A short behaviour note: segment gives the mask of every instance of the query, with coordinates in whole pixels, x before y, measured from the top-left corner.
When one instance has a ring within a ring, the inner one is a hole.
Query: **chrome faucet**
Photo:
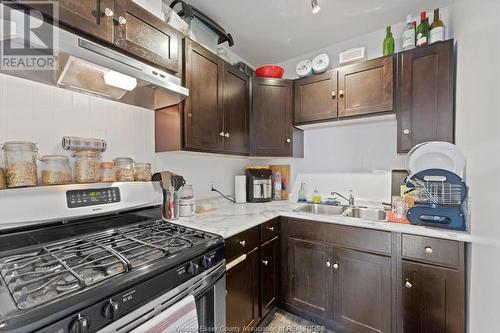
[[[355,202],[354,195],[353,197],[352,190],[350,190],[349,193],[349,198],[348,198],[337,192],[331,192],[331,194],[332,196],[337,195],[341,197],[342,198],[347,201],[350,206],[354,206]]]

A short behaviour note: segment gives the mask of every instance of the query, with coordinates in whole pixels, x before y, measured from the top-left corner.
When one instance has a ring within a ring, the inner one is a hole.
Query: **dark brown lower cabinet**
[[[277,237],[261,245],[261,282],[262,286],[261,293],[261,317],[263,318],[275,307],[278,296],[278,290],[279,256],[279,238]]]
[[[285,275],[289,280],[286,298],[288,303],[299,309],[316,315],[324,319],[328,319],[330,310],[331,282],[332,271],[329,266],[331,266],[331,258],[330,260],[331,247],[315,242],[292,238],[288,238],[287,242],[288,246],[288,271]]]
[[[226,273],[226,288],[227,292],[226,301],[226,325],[230,330],[239,332],[250,329],[258,324],[260,320],[259,309],[260,285],[260,257],[259,248],[257,248],[246,254],[246,258],[231,268]]]
[[[391,332],[391,258],[389,257],[345,249],[335,248],[334,253],[333,274],[334,286],[333,293],[334,321],[345,327],[361,333]]]
[[[402,291],[402,332],[407,333],[459,333],[465,331],[464,326],[465,319],[464,290],[465,288],[463,271],[446,268],[403,260],[402,268],[403,272]]]

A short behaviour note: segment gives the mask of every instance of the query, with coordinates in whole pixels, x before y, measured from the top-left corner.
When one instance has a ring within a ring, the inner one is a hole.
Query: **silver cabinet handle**
[[[105,8],[104,13],[105,16],[108,17],[108,18],[113,16],[114,14],[113,10],[112,10],[109,8]]]
[[[289,139],[286,139],[286,143],[291,143],[291,139],[287,138]]]
[[[405,287],[409,289],[412,288],[413,285],[412,284],[407,278],[405,281]]]
[[[326,262],[326,267],[330,267],[331,265],[331,260],[328,259]]]
[[[246,245],[246,241],[244,240],[242,241],[240,241],[239,244],[244,247]]]
[[[333,264],[333,267],[336,271],[339,267],[339,264],[338,263],[334,263],[336,264]]]
[[[122,16],[118,17],[118,23],[121,25],[125,25],[127,22],[126,18]]]
[[[228,138],[230,137],[230,134],[229,133],[225,133],[225,137]]]
[[[343,98],[344,96],[344,91],[343,90],[339,90],[339,98]]]
[[[410,130],[408,129],[404,129],[403,132],[404,135],[409,135],[410,134]]]
[[[332,91],[332,99],[335,100],[336,98],[336,92],[334,91]]]
[[[268,230],[272,232],[273,230],[274,232],[274,227],[270,226],[269,228],[268,226]]]
[[[433,253],[433,249],[429,246],[426,246],[425,248],[425,252],[428,254],[432,254]]]
[[[268,261],[267,260],[263,260],[262,262],[266,267],[268,265]]]
[[[246,260],[247,257],[246,254],[244,254],[231,261],[230,263],[226,264],[226,271],[230,270],[232,268],[245,260]]]
[[[220,131],[219,136],[223,137],[224,136],[224,132],[221,132]]]

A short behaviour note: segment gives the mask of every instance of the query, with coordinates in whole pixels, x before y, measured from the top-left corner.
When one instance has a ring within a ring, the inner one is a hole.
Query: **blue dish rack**
[[[408,191],[415,199],[415,205],[408,210],[407,217],[411,224],[418,225],[464,231],[467,229],[467,201],[468,189],[463,179],[454,173],[440,169],[429,169],[420,172],[406,179],[406,183]]]

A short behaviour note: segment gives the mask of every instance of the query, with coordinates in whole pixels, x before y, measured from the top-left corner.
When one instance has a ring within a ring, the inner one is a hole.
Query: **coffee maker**
[[[268,202],[272,200],[272,172],[269,168],[265,167],[250,167],[246,169],[247,191],[247,202],[255,203],[264,202]]]

